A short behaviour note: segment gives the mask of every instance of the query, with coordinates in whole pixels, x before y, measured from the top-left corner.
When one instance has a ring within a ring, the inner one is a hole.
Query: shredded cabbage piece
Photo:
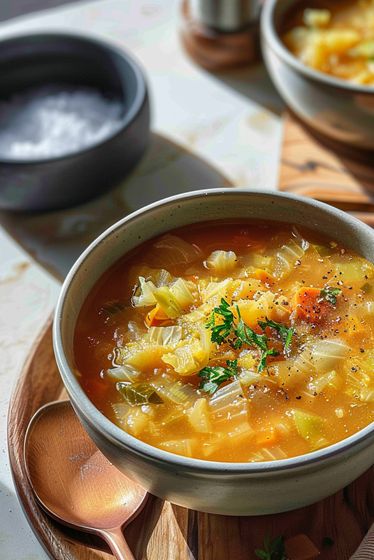
[[[153,266],[165,268],[167,269],[171,266],[187,265],[195,262],[203,256],[199,248],[185,241],[176,235],[166,234],[154,243],[152,249],[147,257],[147,261]]]
[[[179,278],[170,286],[162,286],[154,290],[153,295],[154,298],[164,313],[170,318],[176,318],[183,314],[183,312],[186,308],[194,303],[194,297],[190,290],[189,284],[184,280]]]
[[[199,398],[194,404],[192,408],[187,411],[188,420],[194,430],[200,433],[208,433],[212,431],[212,424],[210,418],[210,412],[208,403],[206,398]]]
[[[137,369],[127,364],[122,365],[114,367],[106,370],[105,375],[112,379],[116,381],[125,381],[131,383],[135,382],[139,377],[141,372]]]
[[[293,410],[293,416],[296,428],[301,437],[309,443],[312,449],[316,449],[322,447],[328,443],[324,435],[325,421],[322,417],[299,410]]]
[[[309,242],[302,238],[295,229],[294,237],[290,239],[288,243],[284,245],[276,252],[273,274],[277,279],[284,279],[291,273],[294,268],[296,262],[302,258],[309,247]]]
[[[147,338],[151,344],[161,345],[165,345],[174,348],[181,341],[182,337],[182,326],[173,325],[175,326],[157,327],[150,327],[147,334]]]
[[[212,270],[218,274],[224,274],[228,272],[233,270],[237,265],[238,260],[237,256],[234,251],[228,251],[219,250],[212,252],[204,263],[207,268]]]
[[[152,382],[152,385],[163,400],[177,405],[192,406],[198,397],[198,394],[195,388],[190,384],[185,384],[178,380],[175,380],[170,376],[164,373],[161,378],[156,381]]]
[[[146,281],[145,278],[140,276],[139,279],[139,295],[134,295],[132,298],[132,302],[135,307],[144,307],[151,306],[156,304],[156,300],[154,294],[156,287],[151,280]]]
[[[171,349],[167,346],[152,344],[141,339],[139,342],[131,342],[124,346],[116,349],[116,363],[119,365],[129,365],[143,372],[149,369],[157,367],[161,364],[161,359],[162,355]]]
[[[209,332],[205,329],[199,329],[199,338],[190,337],[189,339],[185,339],[181,345],[176,348],[173,352],[169,352],[162,356],[162,361],[172,366],[175,372],[181,375],[190,375],[197,372],[208,364],[212,344],[210,338]]]

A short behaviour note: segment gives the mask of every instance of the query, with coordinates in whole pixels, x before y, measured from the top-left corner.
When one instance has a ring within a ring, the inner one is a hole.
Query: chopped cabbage
[[[201,289],[201,297],[203,302],[207,302],[215,298],[213,305],[217,302],[221,300],[221,298],[226,298],[230,286],[233,281],[230,277],[224,280],[219,282],[209,282],[207,286]]]
[[[305,9],[303,16],[304,23],[309,27],[316,28],[326,27],[329,23],[331,19],[331,12],[327,9]]]
[[[201,258],[202,254],[199,248],[185,241],[179,237],[171,234],[166,234],[154,243],[151,252],[147,256],[147,260],[151,265],[168,269],[171,266],[186,265],[194,262]]]
[[[158,345],[165,345],[173,348],[181,341],[182,337],[182,327],[174,325],[175,326],[159,327],[150,327],[147,334],[147,337],[150,343]]]
[[[197,372],[208,364],[211,346],[210,335],[207,329],[201,329],[199,332],[199,339],[192,337],[188,338],[172,352],[169,352],[162,356],[162,361],[172,366],[175,371],[176,372],[182,375],[190,375]]]
[[[322,447],[326,444],[326,440],[324,436],[325,421],[322,417],[299,410],[293,410],[293,417],[297,430],[301,437],[307,441],[311,446],[312,449],[316,449]]]
[[[341,380],[336,371],[333,370],[329,372],[310,381],[307,386],[308,390],[313,395],[319,394],[321,392],[326,388],[330,387],[331,388],[338,389],[341,385]]]
[[[151,280],[146,281],[145,278],[140,276],[139,279],[139,290],[138,288],[139,295],[134,295],[132,298],[132,302],[135,307],[144,307],[151,306],[156,304],[156,300],[154,294],[156,287]]]
[[[172,378],[168,374],[163,374],[161,378],[156,381],[152,382],[152,385],[163,400],[177,405],[192,406],[198,396],[196,390],[192,385],[183,383]]]
[[[212,418],[216,427],[223,432],[232,432],[236,427],[244,422],[248,423],[248,402],[243,393],[243,389],[238,379],[219,389],[210,400],[210,407],[212,411]]]
[[[142,341],[129,343],[123,347],[117,349],[116,358],[116,363],[119,365],[129,365],[141,371],[145,371],[157,367],[161,364],[161,359],[162,355],[170,350],[167,346],[151,344],[152,343]]]
[[[212,431],[212,425],[210,419],[210,412],[208,403],[206,398],[199,398],[194,404],[192,408],[187,411],[188,420],[194,430],[200,433],[208,433]]]
[[[205,262],[205,266],[209,269],[211,269],[218,274],[224,274],[232,270],[236,267],[238,259],[234,251],[228,251],[218,250],[211,253]]]
[[[127,364],[122,365],[114,367],[106,370],[105,375],[110,378],[116,381],[124,381],[132,383],[137,380],[141,372],[137,369]]]
[[[154,298],[164,313],[170,318],[176,318],[183,314],[183,310],[194,303],[194,297],[190,290],[188,283],[179,277],[171,286],[162,286],[154,290],[153,295]]]
[[[309,242],[305,240],[296,232],[294,237],[286,244],[279,249],[275,255],[274,271],[273,272],[274,276],[279,279],[283,279],[289,275],[294,268],[296,262],[302,258],[309,247]]]
[[[312,346],[311,353],[311,360],[319,373],[325,372],[336,365],[336,362],[345,358],[349,351],[349,346],[340,340],[334,339],[327,339],[319,341]]]

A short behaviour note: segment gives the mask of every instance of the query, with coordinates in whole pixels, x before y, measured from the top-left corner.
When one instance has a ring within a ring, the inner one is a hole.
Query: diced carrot
[[[148,327],[155,326],[157,326],[169,319],[167,315],[163,312],[158,303],[147,315],[145,321]]]
[[[252,275],[251,276],[259,280],[263,283],[267,285],[273,285],[275,280],[274,277],[267,272],[263,269],[256,269]]]
[[[296,313],[296,318],[304,320],[313,323],[320,322],[324,314],[329,310],[329,303],[321,299],[321,289],[312,287],[303,287],[298,290],[295,297]]]
[[[313,560],[317,558],[320,554],[320,552],[309,538],[309,537],[304,534],[300,534],[296,536],[285,540],[285,545],[286,555],[289,560]]]

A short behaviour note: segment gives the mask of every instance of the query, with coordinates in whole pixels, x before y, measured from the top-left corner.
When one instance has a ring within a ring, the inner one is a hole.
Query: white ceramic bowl
[[[340,442],[323,449],[298,457],[270,462],[254,463],[231,463],[206,461],[178,456],[151,446],[124,432],[98,411],[83,391],[74,373],[73,336],[78,314],[85,299],[93,286],[103,273],[122,256],[142,242],[176,227],[198,222],[222,218],[270,219],[303,225],[332,237],[374,262],[374,231],[343,212],[318,202],[275,192],[226,189],[216,189],[178,195],[148,206],[126,217],[112,226],[93,242],[79,258],[65,280],[58,303],[54,323],[54,348],[59,369],[73,405],[84,427],[100,449],[118,468],[156,495],[188,508],[220,514],[237,515],[254,515],[281,512],[301,507],[319,500],[335,492],[359,476],[373,464],[374,450],[374,424]]]

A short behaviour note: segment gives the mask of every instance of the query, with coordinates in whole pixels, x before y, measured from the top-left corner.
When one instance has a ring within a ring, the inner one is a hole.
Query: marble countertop
[[[281,134],[281,102],[261,65],[215,75],[198,68],[183,52],[178,38],[179,2],[168,0],[107,0],[72,5],[0,24],[0,38],[37,30],[62,30],[98,36],[130,50],[147,72],[152,104],[152,140],[148,152],[131,177],[109,194],[78,208],[41,215],[19,216],[0,214],[0,508],[0,558],[8,560],[44,560],[46,556],[29,527],[16,497],[8,462],[6,436],[8,402],[19,372],[38,332],[42,327],[55,305],[61,281],[74,260],[91,239],[125,214],[147,203],[178,192],[228,185],[256,188],[276,188]]]

